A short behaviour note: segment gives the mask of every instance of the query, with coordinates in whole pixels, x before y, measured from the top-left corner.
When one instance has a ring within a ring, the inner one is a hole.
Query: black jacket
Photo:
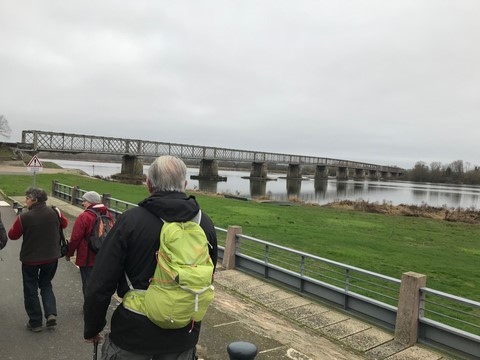
[[[3,223],[1,217],[1,213],[0,215],[0,250],[4,248],[6,246],[8,239],[7,235],[6,230]]]
[[[174,192],[157,192],[141,202],[138,207],[127,210],[119,217],[106,239],[98,255],[87,287],[84,310],[84,339],[91,338],[100,333],[106,324],[106,314],[112,295],[116,292],[121,298],[129,289],[125,276],[126,272],[135,289],[146,289],[156,267],[155,253],[158,249],[160,232],[163,223],[160,217],[167,221],[189,221],[199,212],[199,207],[194,197],[187,197],[184,193]],[[125,350],[142,354],[156,354],[182,352],[197,345],[201,323],[196,323],[194,329],[190,332],[191,325],[181,329],[166,330],[156,326],[144,316],[136,314],[119,305],[112,316],[110,338],[116,345]],[[202,210],[201,225],[211,245],[210,255],[215,265],[217,261],[217,240],[214,226],[210,218]]]

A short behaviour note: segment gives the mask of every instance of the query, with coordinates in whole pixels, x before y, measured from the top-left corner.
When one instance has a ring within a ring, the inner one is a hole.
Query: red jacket
[[[67,257],[72,257],[76,250],[76,257],[75,264],[80,267],[93,266],[95,261],[95,254],[88,246],[88,240],[92,232],[94,224],[96,219],[96,215],[90,211],[86,210],[78,216],[74,224],[68,247]],[[88,209],[93,209],[103,214],[108,214],[112,219],[113,217],[104,204],[100,204],[89,205]]]

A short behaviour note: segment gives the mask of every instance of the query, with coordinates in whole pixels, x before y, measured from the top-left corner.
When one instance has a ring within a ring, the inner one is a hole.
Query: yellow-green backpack
[[[164,222],[161,230],[159,249],[156,253],[157,264],[154,275],[150,280],[149,287],[145,291],[132,289],[124,296],[123,305],[128,309],[146,316],[158,326],[167,329],[175,329],[184,327],[190,323],[201,321],[214,297],[213,276],[214,266],[209,254],[209,244],[204,231],[200,226],[201,211],[192,221],[182,222]]]

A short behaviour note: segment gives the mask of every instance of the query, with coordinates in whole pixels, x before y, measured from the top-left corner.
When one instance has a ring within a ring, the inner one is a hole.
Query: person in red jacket
[[[96,218],[96,214],[89,209],[104,215],[106,214],[110,217],[113,218],[107,207],[102,203],[100,195],[94,191],[87,191],[82,198],[82,204],[85,210],[77,218],[74,224],[70,240],[68,246],[68,250],[66,256],[66,260],[69,261],[71,256],[76,252],[75,264],[79,267],[82,281],[82,289],[84,296],[86,289],[94,263],[96,254],[88,247],[88,240],[92,232]]]
[[[20,259],[22,266],[24,304],[29,320],[26,326],[27,330],[38,332],[42,331],[43,320],[42,315],[42,305],[47,328],[52,329],[57,325],[57,314],[56,299],[53,291],[52,282],[56,272],[60,255],[60,228],[67,228],[68,220],[60,212],[60,217],[54,209],[46,205],[47,195],[43,189],[31,187],[25,191],[27,210],[18,215],[8,232],[8,237],[12,240],[17,240],[23,236],[23,240],[20,252]],[[38,293],[39,288],[42,301],[40,301]]]

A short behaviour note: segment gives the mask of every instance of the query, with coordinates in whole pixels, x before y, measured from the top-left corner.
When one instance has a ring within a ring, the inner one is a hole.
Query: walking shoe
[[[29,321],[26,325],[26,329],[33,332],[41,332],[42,330],[42,325],[38,326],[32,326]]]
[[[47,318],[46,325],[47,328],[52,328],[56,326],[57,325],[56,316],[53,314],[49,314]]]

